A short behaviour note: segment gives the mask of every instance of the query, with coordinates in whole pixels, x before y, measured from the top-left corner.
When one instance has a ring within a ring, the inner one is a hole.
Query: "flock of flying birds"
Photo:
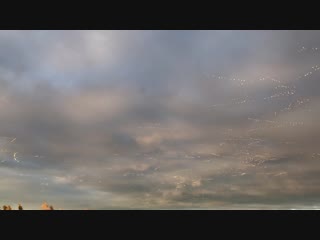
[[[245,176],[249,174],[245,171],[250,171],[250,168],[260,168],[264,169],[263,174],[267,175],[271,175],[275,177],[287,176],[288,172],[279,170],[268,172],[266,162],[275,161],[279,158],[268,151],[255,152],[255,146],[263,147],[267,140],[262,138],[259,139],[251,137],[253,132],[263,129],[267,129],[287,127],[296,128],[303,128],[304,122],[300,120],[284,121],[277,120],[277,116],[283,113],[293,112],[298,109],[302,109],[307,112],[313,111],[308,106],[312,101],[308,95],[299,92],[300,88],[295,85],[298,81],[302,81],[317,73],[320,69],[320,65],[313,65],[309,71],[303,73],[290,83],[281,80],[270,76],[264,76],[256,80],[252,80],[237,78],[230,78],[219,75],[211,75],[212,80],[213,79],[235,82],[237,87],[244,88],[254,82],[259,81],[268,81],[272,87],[270,88],[272,93],[268,96],[263,96],[259,97],[255,96],[250,97],[247,91],[243,91],[243,97],[233,98],[228,102],[217,103],[211,106],[212,111],[218,108],[249,104],[259,101],[264,101],[268,103],[272,103],[278,101],[288,103],[285,107],[279,108],[273,113],[274,118],[271,117],[267,119],[248,116],[247,120],[252,123],[250,128],[244,136],[239,136],[233,139],[227,138],[220,143],[220,147],[227,146],[231,147],[235,146],[236,151],[233,155],[234,159],[241,159],[242,166],[230,167],[219,172],[220,175],[237,176]],[[176,189],[180,189],[187,186],[187,175],[188,175],[192,186],[196,187],[201,185],[201,181],[210,181],[215,179],[206,179],[194,174],[187,174],[180,172],[187,171],[191,172],[188,169],[176,171],[173,177],[176,183]],[[214,163],[214,158],[224,158],[223,154],[219,154],[213,153],[212,157],[194,153],[196,154],[185,153],[185,159],[203,160],[204,163]],[[320,48],[316,47],[309,48],[303,47],[297,51],[300,53],[308,52],[319,53]],[[320,153],[315,152],[306,154],[311,156],[311,159],[320,159]],[[295,145],[295,141],[285,141],[280,144],[288,145]],[[226,129],[226,135],[232,132],[232,129]]]

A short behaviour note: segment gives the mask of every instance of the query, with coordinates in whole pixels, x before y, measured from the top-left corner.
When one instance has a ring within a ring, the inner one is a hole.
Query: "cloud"
[[[103,209],[128,208],[254,208],[286,208],[314,204],[320,199],[317,187],[320,154],[317,147],[319,135],[319,70],[320,36],[319,31],[0,31],[0,172],[0,192],[5,196],[3,204],[10,202],[21,202],[24,207],[37,208],[46,200],[57,208],[99,208]],[[19,162],[13,159],[14,152]]]

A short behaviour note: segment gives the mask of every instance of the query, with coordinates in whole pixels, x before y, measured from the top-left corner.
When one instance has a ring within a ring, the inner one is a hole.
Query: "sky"
[[[0,206],[9,204],[15,208],[20,203],[27,209],[40,209],[42,202],[47,202],[57,209],[320,209],[320,31],[265,31],[251,30],[199,31],[132,31],[0,31]]]

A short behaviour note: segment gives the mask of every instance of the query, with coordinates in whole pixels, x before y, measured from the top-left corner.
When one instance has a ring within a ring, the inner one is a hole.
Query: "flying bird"
[[[18,152],[15,152],[13,156],[13,157],[16,162],[20,162],[21,161],[17,160],[16,155]]]

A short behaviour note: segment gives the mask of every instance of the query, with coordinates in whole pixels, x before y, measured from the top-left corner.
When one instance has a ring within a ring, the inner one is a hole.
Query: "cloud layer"
[[[264,208],[268,209],[317,208],[320,200],[320,152],[318,144],[320,140],[320,99],[319,95],[320,45],[320,31],[0,31],[0,190],[2,198],[0,204],[24,203],[25,208],[39,208],[42,202],[47,201],[57,209],[235,209]]]

